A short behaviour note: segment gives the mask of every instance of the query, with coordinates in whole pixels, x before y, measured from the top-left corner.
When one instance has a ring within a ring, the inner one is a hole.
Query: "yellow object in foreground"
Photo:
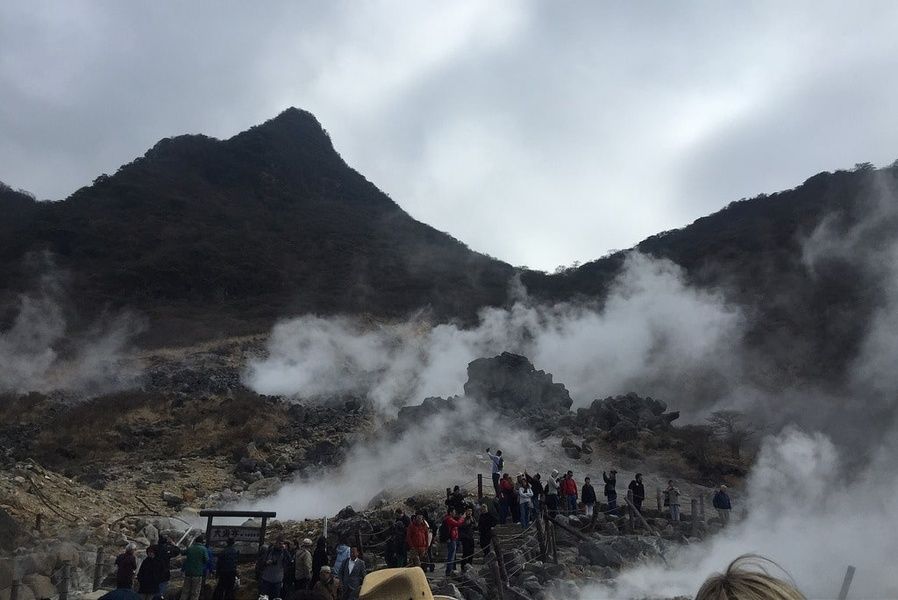
[[[359,600],[455,600],[447,596],[433,596],[429,583],[421,567],[411,567],[409,568],[391,568],[371,572],[366,575],[360,592]]]

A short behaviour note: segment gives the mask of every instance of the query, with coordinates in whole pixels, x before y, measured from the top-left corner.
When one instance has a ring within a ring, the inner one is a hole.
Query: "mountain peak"
[[[321,124],[311,112],[293,107],[289,107],[274,117],[251,129],[255,129],[282,132],[293,134],[309,135],[312,134],[326,134]]]

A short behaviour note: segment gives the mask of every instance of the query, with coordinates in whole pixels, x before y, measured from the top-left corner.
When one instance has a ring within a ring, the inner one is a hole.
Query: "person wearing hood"
[[[312,560],[312,577],[311,586],[314,587],[318,580],[322,571],[322,567],[327,566],[329,568],[329,558],[327,550],[326,539],[322,536],[320,536],[317,541]]]
[[[149,546],[146,551],[147,556],[141,563],[140,567],[137,573],[138,589],[138,594],[145,600],[151,600],[158,595],[159,586],[161,579],[163,565],[160,559],[156,555],[156,546]]]

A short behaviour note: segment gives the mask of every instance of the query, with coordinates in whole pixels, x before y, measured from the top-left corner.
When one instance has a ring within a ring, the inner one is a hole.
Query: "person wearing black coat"
[[[461,556],[461,569],[464,573],[468,566],[473,565],[473,556],[475,549],[473,511],[469,507],[464,514],[464,522],[459,528],[459,538],[462,547]]]
[[[645,489],[642,480],[642,473],[637,473],[633,481],[630,482],[628,488],[632,494],[632,498],[631,499],[636,509],[641,512],[642,510],[642,503],[645,498]]]
[[[164,535],[160,535],[156,550],[156,555],[162,565],[162,573],[158,592],[160,599],[164,599],[171,577],[171,560],[177,557],[182,553],[179,547],[171,543],[169,539]]]
[[[237,570],[239,558],[239,552],[234,545],[236,541],[232,538],[228,538],[226,547],[217,555],[215,570],[217,577],[217,581],[216,586],[213,592],[213,600],[233,600],[237,575]]]
[[[491,546],[491,537],[493,529],[498,524],[498,520],[490,513],[486,504],[482,504],[478,524],[479,542],[485,557],[489,554]]]
[[[149,546],[146,551],[147,556],[142,562],[137,573],[138,589],[138,594],[145,600],[151,600],[158,595],[159,586],[161,581],[164,564],[156,554],[156,548],[153,546]]]
[[[317,539],[315,550],[313,554],[312,564],[312,579],[310,587],[314,587],[320,576],[321,567],[325,566],[329,566],[329,559],[327,551],[326,539],[322,536]]]
[[[581,489],[581,500],[585,508],[585,515],[589,517],[593,515],[594,508],[597,501],[596,493],[591,483],[591,479],[587,476]]]

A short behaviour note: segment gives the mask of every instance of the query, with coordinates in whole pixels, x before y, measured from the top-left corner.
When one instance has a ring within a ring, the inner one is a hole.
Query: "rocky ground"
[[[326,406],[257,395],[240,384],[240,373],[249,354],[262,352],[259,338],[241,338],[194,348],[161,350],[141,356],[145,371],[142,388],[86,400],[61,394],[6,397],[0,403],[0,600],[8,598],[14,569],[28,591],[20,590],[19,600],[46,597],[61,584],[62,564],[69,563],[71,590],[91,589],[98,549],[103,548],[106,563],[130,541],[143,550],[164,531],[179,539],[190,525],[200,525],[199,509],[251,501],[276,492],[286,480],[313,477],[342,463],[350,447],[360,441],[395,437],[410,427],[457,408],[460,398],[432,399],[405,409],[385,429],[363,400],[336,397]],[[466,396],[513,427],[525,429],[536,439],[522,456],[509,456],[508,468],[547,473],[554,468],[574,470],[579,481],[589,474],[601,498],[601,471],[617,468],[621,494],[634,471],[645,472],[650,524],[657,534],[628,533],[626,523],[604,517],[589,526],[589,541],[561,534],[558,564],[548,564],[532,556],[532,547],[513,550],[509,560],[520,562],[514,584],[526,598],[565,597],[564,585],[613,579],[615,571],[634,561],[656,559],[667,548],[713,532],[708,527],[674,526],[653,511],[655,490],[677,477],[688,515],[690,498],[709,498],[709,486],[720,482],[720,469],[713,473],[694,460],[696,440],[673,425],[679,414],[669,412],[664,402],[631,394],[597,401],[572,413],[568,390],[520,356],[505,354],[470,363]],[[416,491],[386,484],[361,514],[335,505],[327,536],[331,544],[360,532],[375,558],[384,541],[376,532],[389,527],[394,509],[425,509],[435,517],[442,511],[442,489],[457,482],[436,477]],[[463,484],[470,497],[476,495],[476,473],[482,473],[489,489],[489,464],[483,452],[458,449],[442,454],[438,473],[446,473],[447,460],[472,479]],[[434,581],[434,585],[466,600],[491,596],[487,565],[480,565],[461,580]],[[270,533],[296,539],[321,535],[322,520],[273,521]],[[721,460],[729,482],[737,483],[743,465]],[[572,526],[587,527],[574,518]]]

